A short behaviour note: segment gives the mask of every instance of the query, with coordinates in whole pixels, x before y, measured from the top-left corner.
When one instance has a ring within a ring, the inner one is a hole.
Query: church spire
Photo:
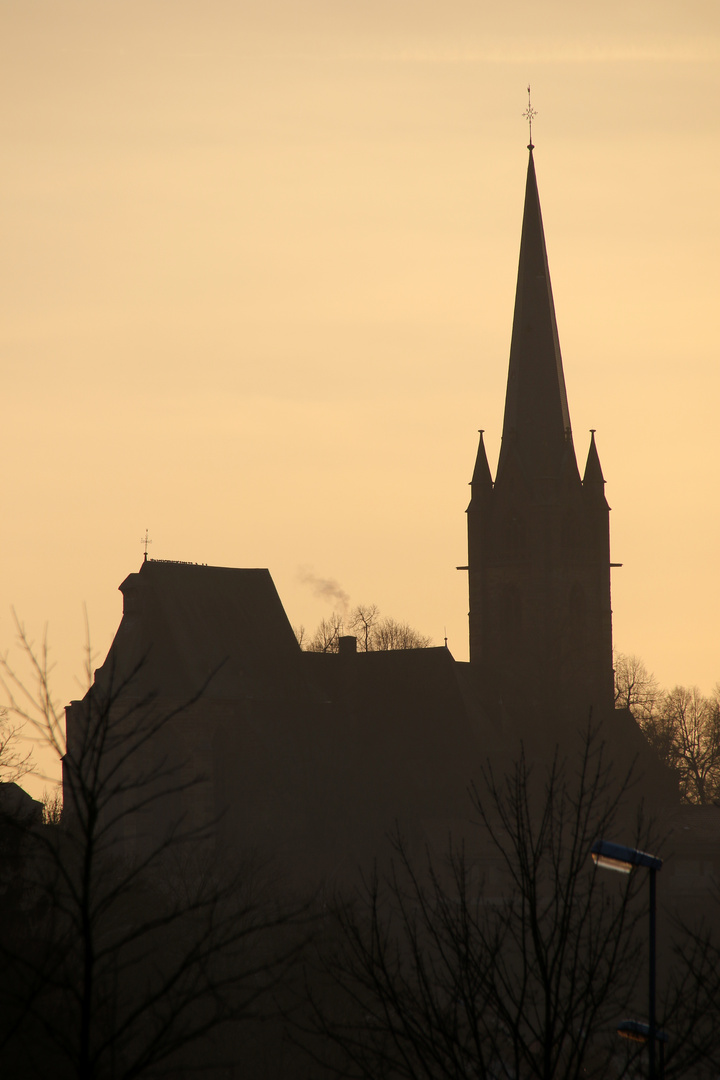
[[[518,456],[528,480],[558,477],[570,437],[570,422],[534,162],[532,144],[530,144],[523,220],[502,443],[497,475],[498,482],[513,450]]]
[[[481,436],[467,512],[470,656],[485,696],[485,708],[500,722],[557,733],[560,726],[586,722],[592,708],[594,719],[612,710],[613,696],[610,579],[609,510],[604,494],[604,480],[593,435],[584,478],[581,482],[572,436],[531,144],[529,157],[501,453],[493,485]],[[528,102],[528,122],[535,114]]]

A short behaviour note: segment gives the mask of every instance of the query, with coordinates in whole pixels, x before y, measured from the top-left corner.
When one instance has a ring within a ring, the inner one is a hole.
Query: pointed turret
[[[471,482],[471,503],[476,497],[485,495],[492,490],[493,484],[483,437],[485,431],[479,430],[480,439],[474,469]]]
[[[591,440],[583,480],[583,490],[597,499],[605,502],[604,490],[605,482],[595,441],[595,430],[591,429]]]
[[[559,475],[570,429],[570,421],[532,149],[530,147],[510,356],[502,442],[497,477],[499,482],[511,449],[517,452],[528,479],[554,478]]]

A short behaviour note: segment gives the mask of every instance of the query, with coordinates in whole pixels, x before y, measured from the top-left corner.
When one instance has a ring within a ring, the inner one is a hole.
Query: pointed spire
[[[583,481],[583,489],[604,498],[604,488],[605,482],[595,441],[595,429],[591,429],[591,439]]]
[[[484,431],[480,430],[480,439],[472,478],[470,482],[471,490],[470,502],[467,509],[468,512],[480,510],[493,490],[493,483],[483,439]]]
[[[484,490],[488,490],[492,488],[492,479],[484,443],[484,429],[480,429],[479,434],[480,436],[479,443],[471,484],[474,493]]]
[[[570,421],[532,149],[531,145],[529,155],[520,253],[502,441],[498,472],[498,480],[512,447],[517,451],[529,478],[555,477],[559,475],[570,425]]]

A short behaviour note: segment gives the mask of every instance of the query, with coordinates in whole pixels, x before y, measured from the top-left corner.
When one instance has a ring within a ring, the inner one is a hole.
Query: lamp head
[[[662,865],[662,860],[645,852],[618,844],[603,840],[597,840],[591,848],[591,853],[594,863],[601,867],[629,874],[634,866],[640,866],[653,870],[659,870]]]
[[[640,1043],[645,1043],[649,1040],[650,1034],[650,1025],[630,1018],[621,1022],[617,1028],[617,1034],[626,1039]],[[668,1035],[663,1029],[656,1029],[654,1037],[656,1041],[663,1043],[668,1043]]]

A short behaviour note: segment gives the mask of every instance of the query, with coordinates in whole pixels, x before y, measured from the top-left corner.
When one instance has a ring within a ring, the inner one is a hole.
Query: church
[[[235,569],[148,559],[121,584],[124,612],[112,646],[86,697],[67,706],[67,760],[82,759],[92,715],[112,722],[114,757],[151,787],[170,774],[173,783],[153,801],[126,782],[117,782],[114,818],[121,840],[131,851],[159,832],[180,804],[185,823],[201,831],[211,821],[214,841],[220,848],[274,853],[297,877],[340,882],[374,858],[389,831],[398,827],[411,847],[439,843],[469,814],[468,787],[487,761],[507,761],[520,743],[550,751],[597,722],[623,761],[641,754],[644,767],[667,785],[630,714],[614,711],[610,577],[609,511],[594,432],[581,477],[574,448],[531,142],[529,156],[501,448],[494,481],[480,433],[467,516],[469,608],[469,662],[457,662],[446,647],[377,652],[358,652],[354,638],[342,638],[337,654],[305,653],[298,644],[267,569]],[[73,805],[72,770],[65,769],[65,807]]]
[[[554,718],[559,726],[575,722],[591,710],[604,716],[613,706],[612,629],[611,621],[609,515],[599,457],[592,432],[584,473],[580,478],[573,441],[531,143],[528,169],[501,448],[493,483],[481,435],[468,506],[468,548],[470,663],[478,667],[485,700],[493,715],[507,714],[518,722],[530,715]]]

